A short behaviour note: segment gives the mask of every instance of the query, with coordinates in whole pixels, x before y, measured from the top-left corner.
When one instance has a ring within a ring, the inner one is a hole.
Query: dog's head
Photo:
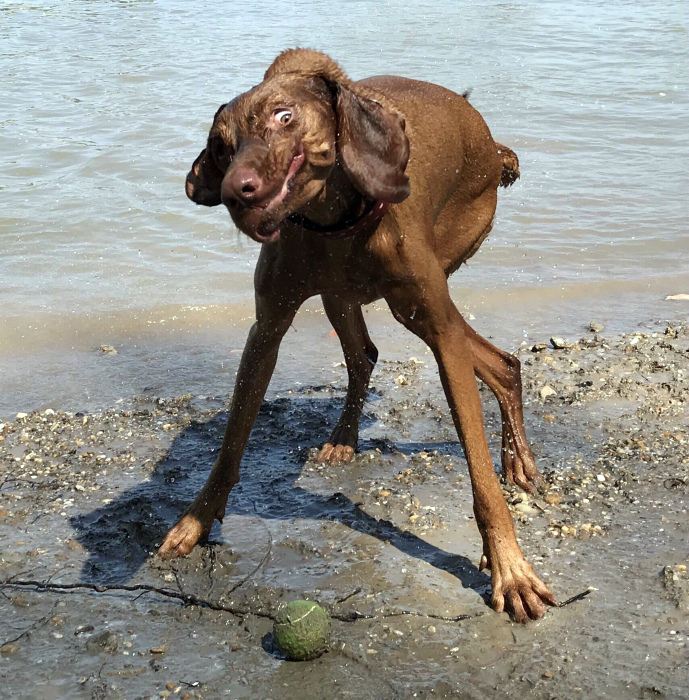
[[[338,160],[357,191],[370,199],[401,203],[409,194],[409,182],[405,172],[409,154],[409,144],[404,131],[404,119],[392,108],[381,104],[365,89],[352,83],[332,59],[316,51],[297,49],[283,52],[266,71],[263,82],[219,109],[216,113],[206,147],[196,159],[186,179],[186,193],[195,203],[212,206],[224,203],[237,227],[255,240],[264,243],[277,240],[281,223],[319,195],[332,168]]]

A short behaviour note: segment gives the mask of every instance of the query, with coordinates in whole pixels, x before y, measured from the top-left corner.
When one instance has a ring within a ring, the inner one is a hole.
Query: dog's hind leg
[[[522,401],[522,388],[520,362],[515,356],[501,350],[493,345],[465,323],[465,329],[473,351],[475,373],[493,392],[498,400],[502,417],[502,449],[501,456],[503,475],[508,483],[514,484],[531,493],[536,491],[542,480],[526,438]]]
[[[377,349],[369,337],[360,305],[347,303],[333,295],[322,295],[325,311],[340,340],[344,354],[349,378],[349,384],[343,411],[329,440],[320,451],[317,460],[334,463],[352,461],[358,441],[359,422],[366,397],[370,377],[378,356]]]

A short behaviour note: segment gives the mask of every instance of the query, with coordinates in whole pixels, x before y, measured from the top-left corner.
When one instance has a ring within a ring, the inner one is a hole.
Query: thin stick
[[[201,598],[193,594],[183,593],[146,584],[124,585],[118,585],[114,584],[104,585],[85,583],[63,584],[45,582],[34,580],[16,580],[0,582],[0,590],[7,588],[29,588],[60,593],[75,590],[87,590],[99,593],[104,593],[115,591],[156,593],[164,597],[177,600],[186,606],[196,605],[218,611],[226,612],[239,617],[250,615],[275,620],[275,615],[269,612],[228,606],[214,601]],[[371,620],[405,616],[411,616],[441,620],[451,622],[456,622],[472,618],[474,615],[445,616],[408,610],[400,610],[376,615],[353,611],[349,613],[330,613],[333,618],[343,622],[354,622],[358,620]]]
[[[585,598],[593,592],[590,588],[558,604],[558,607],[561,608],[583,599]]]

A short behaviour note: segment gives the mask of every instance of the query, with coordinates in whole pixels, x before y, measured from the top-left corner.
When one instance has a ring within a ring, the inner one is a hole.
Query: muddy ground
[[[342,366],[334,383],[271,394],[264,405],[243,462],[242,481],[231,494],[224,524],[216,524],[208,543],[185,559],[165,563],[153,555],[164,534],[202,484],[221,442],[226,408],[223,398],[140,396],[93,415],[52,411],[21,414],[0,427],[0,578],[11,583],[0,588],[0,683],[3,697],[32,698],[404,698],[408,697],[679,698],[689,694],[689,516],[689,439],[688,435],[689,331],[684,325],[648,324],[642,333],[613,337],[591,332],[579,341],[521,347],[528,433],[549,487],[536,498],[505,489],[525,554],[561,602],[590,589],[589,596],[553,610],[540,622],[521,627],[486,607],[491,581],[475,567],[482,551],[473,518],[467,470],[430,355],[378,363],[365,411],[360,451],[354,463],[336,467],[315,464],[314,451],[326,439],[342,405],[347,373]],[[283,602],[299,598],[315,599],[335,614],[332,651],[315,661],[299,663],[282,660],[270,641],[271,617]],[[483,386],[487,427],[495,460],[499,465],[500,425],[496,403]],[[119,588],[49,590],[11,584],[31,580]],[[209,602],[211,608],[140,589],[142,584]]]

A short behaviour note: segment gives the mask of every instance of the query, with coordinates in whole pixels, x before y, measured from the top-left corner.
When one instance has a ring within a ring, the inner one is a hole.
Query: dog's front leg
[[[545,604],[556,605],[554,597],[525,559],[517,542],[512,520],[500,488],[493,466],[485,434],[480,396],[474,373],[474,356],[461,317],[450,297],[444,273],[441,267],[435,262],[416,268],[416,274],[408,277],[406,282],[392,287],[386,298],[395,317],[430,346],[437,361],[443,386],[455,425],[466,454],[474,497],[474,511],[484,546],[482,565],[491,567],[493,590],[492,605],[497,612],[508,610],[518,622],[541,618],[545,611]]]
[[[276,299],[265,299],[257,296],[257,320],[251,328],[240,362],[223,442],[217,459],[204,486],[178,523],[169,531],[159,551],[162,556],[175,557],[188,554],[203,537],[207,536],[215,519],[222,521],[230,491],[239,480],[240,462],[276,364],[280,343],[291,323],[302,300]]]

